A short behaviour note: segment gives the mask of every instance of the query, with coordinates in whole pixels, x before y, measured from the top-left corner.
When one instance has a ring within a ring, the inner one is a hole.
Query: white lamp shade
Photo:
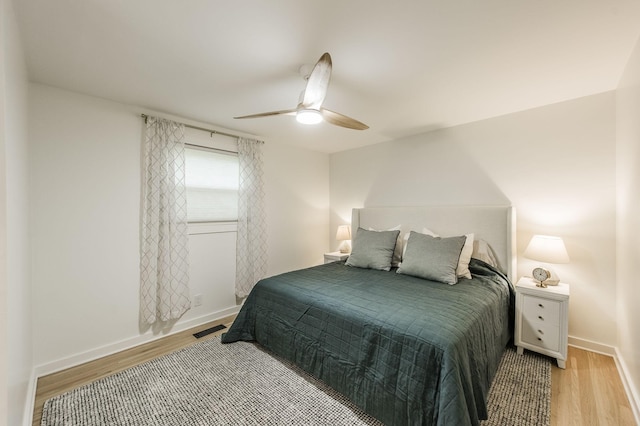
[[[348,225],[339,225],[336,234],[336,240],[340,241],[351,240],[351,235],[350,226]]]
[[[562,238],[554,236],[538,235],[534,235],[531,240],[524,253],[525,257],[542,262],[554,264],[567,263],[570,261],[565,245]]]

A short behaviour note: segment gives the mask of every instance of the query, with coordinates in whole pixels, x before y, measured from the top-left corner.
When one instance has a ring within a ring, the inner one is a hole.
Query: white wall
[[[329,248],[329,159],[329,155],[275,143],[268,142],[264,146],[265,176],[265,186],[267,210],[269,259],[268,276],[323,263],[323,255]]]
[[[33,309],[35,348],[35,364],[39,365],[138,335],[138,277],[140,170],[141,119],[117,104],[33,84],[30,88],[29,119],[32,179],[31,206]]]
[[[0,132],[0,414],[0,426],[7,426],[8,416],[8,391],[9,347],[7,334],[8,326],[8,308],[9,302],[8,298],[7,255],[7,231],[8,225],[6,212],[7,208],[6,143],[7,136],[6,131],[6,113],[8,100],[6,94],[6,76],[7,60],[6,49],[7,41],[6,31],[9,6],[5,0],[0,0]]]
[[[636,419],[640,420],[640,308],[640,292],[638,288],[638,266],[640,262],[640,100],[640,43],[637,43],[617,90],[617,256],[618,278],[618,302],[617,309],[619,358],[622,366],[626,371],[629,387],[635,400],[635,409]]]
[[[518,276],[528,274],[536,263],[521,256],[533,233],[557,235],[564,238],[571,260],[570,264],[557,266],[556,270],[563,281],[571,283],[570,322],[569,331],[575,342],[584,339],[612,347],[616,345],[615,196],[615,98],[613,92],[601,94],[428,133],[364,148],[331,155],[331,232],[335,233],[338,224],[350,221],[351,207],[441,204],[513,204],[517,213]]]
[[[30,374],[32,369],[32,342],[29,265],[28,194],[27,94],[28,86],[26,69],[14,12],[10,1],[0,2],[0,8],[2,19],[0,40],[1,48],[2,80],[0,94],[3,147],[4,157],[2,162],[1,209],[7,215],[2,221],[0,232],[4,237],[2,258],[6,263],[6,275],[4,270],[0,287],[4,287],[0,299],[2,305],[0,321],[6,329],[6,342],[7,354],[5,362],[0,362],[1,378],[7,372],[6,386],[3,378],[2,391],[2,403],[0,407],[0,424],[17,425],[22,423],[25,407],[28,407]],[[5,338],[2,343],[4,355]]]
[[[192,294],[203,294],[203,305],[188,312],[169,330],[145,330],[138,327],[139,257],[140,152],[142,130],[141,109],[33,83],[30,87],[29,107],[32,178],[31,213],[33,265],[35,365],[62,366],[102,354],[106,349],[138,343],[236,308],[233,285],[235,270],[235,233],[199,234],[190,236]],[[268,214],[267,223],[271,253],[268,272],[276,273],[320,262],[328,244],[328,155],[283,147],[274,142],[265,143],[265,176]],[[318,219],[312,226],[307,222]]]

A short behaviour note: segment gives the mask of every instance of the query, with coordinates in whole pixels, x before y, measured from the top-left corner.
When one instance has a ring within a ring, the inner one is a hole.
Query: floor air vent
[[[222,325],[217,325],[217,326],[207,329],[204,330],[197,333],[193,334],[194,337],[199,338],[198,339],[215,332],[222,330],[226,328],[226,326]]]

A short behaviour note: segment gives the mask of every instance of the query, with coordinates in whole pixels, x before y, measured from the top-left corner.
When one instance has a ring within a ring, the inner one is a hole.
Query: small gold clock
[[[547,281],[550,277],[551,279],[551,275],[550,271],[541,267],[537,267],[532,270],[532,275],[535,280],[539,282],[538,284],[535,284],[539,287],[546,288],[547,286],[546,280]]]

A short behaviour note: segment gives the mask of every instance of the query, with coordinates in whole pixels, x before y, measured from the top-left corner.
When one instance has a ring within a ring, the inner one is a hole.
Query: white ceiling
[[[335,152],[615,89],[631,52],[640,34],[640,0],[405,0],[399,1],[377,0],[235,0],[14,0],[31,80],[257,135],[263,140],[287,143],[324,152]],[[234,121],[235,116],[295,107],[305,82],[297,72],[302,64],[313,64],[327,50],[333,58],[333,75],[324,106],[369,124],[368,131],[344,129],[324,123],[314,126],[299,125],[293,117],[283,116]]]

